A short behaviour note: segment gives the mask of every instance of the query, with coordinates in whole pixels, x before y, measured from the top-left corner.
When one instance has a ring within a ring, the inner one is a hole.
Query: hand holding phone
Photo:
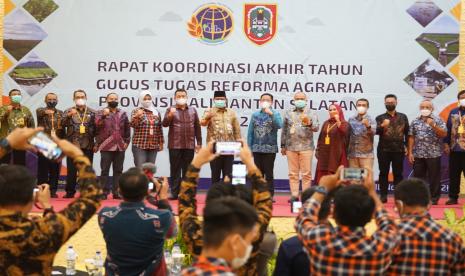
[[[238,155],[240,152],[242,145],[242,143],[240,142],[215,142],[213,146],[213,153],[223,155]]]
[[[366,170],[362,168],[343,168],[340,175],[340,179],[343,181],[353,182],[357,182],[361,183],[366,175]]]
[[[246,165],[245,165],[241,163],[236,163],[238,164],[233,164],[232,175],[232,182],[231,180],[232,185],[245,184],[246,184],[246,178],[247,172]]]
[[[63,152],[62,151],[58,146],[48,135],[41,131],[29,139],[29,143],[33,146],[43,155],[47,158],[53,160],[59,159],[61,156]]]

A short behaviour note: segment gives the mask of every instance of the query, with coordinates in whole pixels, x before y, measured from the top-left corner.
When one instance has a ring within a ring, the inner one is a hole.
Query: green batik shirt
[[[197,213],[197,202],[196,197],[199,172],[201,170],[189,164],[186,175],[181,184],[181,190],[179,196],[179,218],[183,238],[190,254],[196,257],[200,256],[203,245],[203,241],[202,224]],[[248,178],[251,183],[253,195],[253,204],[258,214],[260,227],[259,234],[253,242],[253,249],[250,257],[246,264],[234,272],[240,276],[247,276],[258,275],[257,267],[259,248],[261,242],[270,222],[272,214],[272,198],[266,181],[259,170],[257,169],[248,172]]]
[[[32,114],[28,108],[22,105],[16,108],[14,107],[9,113],[7,104],[4,106],[0,107],[0,127],[1,129],[0,134],[5,136],[0,136],[2,138],[6,136],[9,133],[16,128],[21,127],[25,127],[34,128],[35,124],[34,119]]]

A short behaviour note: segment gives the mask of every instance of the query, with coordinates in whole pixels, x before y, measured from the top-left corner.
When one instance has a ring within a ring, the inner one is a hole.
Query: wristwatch
[[[1,139],[0,140],[0,148],[4,150],[7,153],[9,153],[12,149],[7,139],[5,138]]]
[[[315,192],[322,194],[325,196],[329,193],[328,192],[326,188],[322,186],[318,186],[315,188]]]

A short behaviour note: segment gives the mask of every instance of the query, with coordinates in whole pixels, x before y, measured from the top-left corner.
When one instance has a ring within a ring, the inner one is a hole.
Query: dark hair
[[[386,95],[385,95],[384,99],[386,100],[388,98],[393,98],[397,100],[397,96],[393,94],[388,94]]]
[[[465,90],[461,90],[457,95],[457,99],[459,99],[461,95],[465,94]]]
[[[119,97],[117,93],[115,92],[110,92],[106,95],[106,99],[107,98],[111,95],[113,94],[117,96],[118,97]]]
[[[356,104],[361,101],[363,101],[367,103],[367,107],[369,107],[369,101],[365,98],[361,98],[357,100],[356,103]]]
[[[272,102],[274,99],[273,95],[269,93],[264,93],[260,96],[260,100],[263,96],[267,96],[271,97]]]
[[[396,185],[394,193],[395,200],[399,200],[403,202],[407,206],[416,206],[427,207],[430,201],[430,192],[428,186],[426,182],[418,178],[410,178],[402,181],[397,185]]]
[[[214,183],[207,192],[206,203],[207,205],[209,201],[216,199],[230,196],[234,197],[239,198],[252,205],[253,203],[253,194],[251,189],[245,185],[232,185],[231,183],[227,183],[220,181],[221,182]]]
[[[50,92],[46,94],[44,99],[46,100],[49,95],[53,95],[57,96],[57,94],[52,92]]]
[[[334,190],[327,195],[321,204],[318,215],[318,220],[322,220],[327,218],[329,216],[331,208],[331,203],[333,199],[334,195]],[[316,190],[317,186],[313,186],[303,191],[301,197],[302,203],[306,202],[306,201],[312,197]]]
[[[134,202],[142,201],[145,197],[147,195],[149,179],[147,177],[143,172],[143,171],[138,168],[131,168],[123,173],[119,179],[119,190],[124,200]]]
[[[9,91],[9,95],[10,97],[12,93],[16,91],[21,93],[22,92],[18,89],[12,89]]]
[[[33,191],[35,186],[37,182],[35,178],[31,174],[28,169],[23,166],[13,165],[4,165],[0,167],[0,206],[19,205],[25,205],[29,203],[33,200]]]
[[[79,89],[73,92],[73,100],[75,97],[76,93],[80,93],[78,92],[83,93],[84,93],[84,94],[86,97],[87,99],[87,95],[85,91],[81,89]]]
[[[212,200],[206,204],[206,206],[203,212],[203,238],[204,246],[210,248],[218,248],[227,236],[236,233],[244,236],[251,231],[258,221],[258,216],[254,207],[242,200],[239,200],[235,197],[225,197]]]
[[[177,93],[182,93],[180,92],[186,93],[187,96],[187,91],[184,89],[177,89],[174,94],[175,97]]]
[[[355,227],[365,226],[372,218],[375,208],[375,203],[373,199],[369,194],[367,189],[360,185],[349,185],[341,188],[335,193],[334,202],[334,217],[337,223],[344,226]]]

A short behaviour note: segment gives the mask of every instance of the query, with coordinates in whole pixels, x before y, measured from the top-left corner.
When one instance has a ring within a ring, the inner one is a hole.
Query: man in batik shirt
[[[29,127],[30,128],[35,126],[33,115],[27,107],[21,104],[22,98],[21,92],[17,89],[13,89],[9,92],[9,96],[11,104],[0,107],[0,128],[7,129],[7,134],[17,128]],[[21,165],[26,166],[26,152],[22,150],[13,150],[12,152],[6,155],[0,159],[0,163],[9,164],[13,158],[13,164]]]

